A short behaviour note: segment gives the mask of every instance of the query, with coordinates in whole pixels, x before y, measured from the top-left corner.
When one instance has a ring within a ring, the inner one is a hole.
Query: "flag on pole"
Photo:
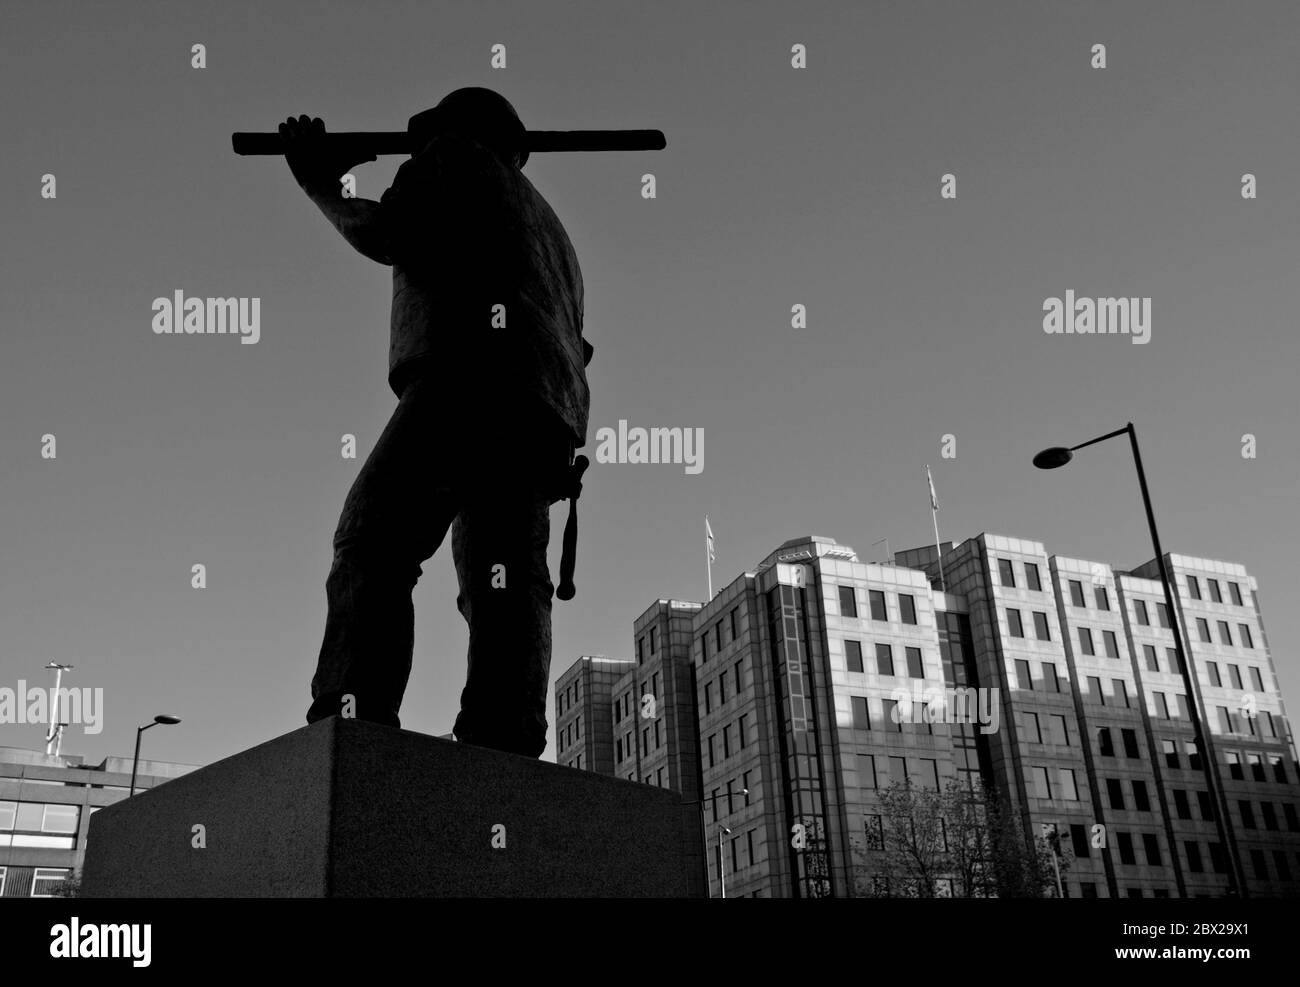
[[[938,509],[937,498],[929,466],[927,464],[926,468],[928,485],[932,508],[932,510],[937,511]]]
[[[716,561],[714,537],[707,514],[706,517],[706,543],[708,555],[708,559],[710,563]]]

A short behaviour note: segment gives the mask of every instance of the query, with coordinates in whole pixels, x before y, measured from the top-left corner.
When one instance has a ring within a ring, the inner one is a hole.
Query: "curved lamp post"
[[[1174,604],[1170,577],[1160,543],[1144,470],[1133,424],[1129,422],[1125,427],[1072,447],[1052,447],[1039,452],[1033,459],[1034,467],[1046,470],[1062,467],[1071,461],[1076,450],[1112,438],[1127,434],[1129,438],[1163,590],[1176,652],[1188,698],[1189,714],[1193,731],[1193,742],[1200,756],[1209,795],[1215,806],[1215,819],[1218,836],[1228,858],[1229,893],[1246,897],[1246,886],[1235,842],[1229,840],[1226,826],[1227,812],[1217,764],[1211,756],[1206,743],[1191,663],[1187,660]]]
[[[161,714],[154,717],[153,722],[137,728],[137,735],[133,763],[129,798],[134,796],[135,787],[142,735],[143,731],[157,725],[173,725],[181,723],[180,717],[167,714]]]

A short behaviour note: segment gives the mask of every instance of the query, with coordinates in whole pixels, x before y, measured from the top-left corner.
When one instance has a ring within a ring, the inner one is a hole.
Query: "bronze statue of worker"
[[[489,89],[465,87],[409,121],[413,152],[378,202],[343,196],[339,179],[351,166],[374,158],[329,144],[320,119],[289,118],[279,129],[289,167],[302,188],[358,253],[394,269],[388,380],[399,402],[348,494],[333,539],[333,562],[326,582],[328,613],[307,719],[310,723],[337,713],[399,727],[399,710],[412,665],[414,629],[412,588],[450,529],[459,592],[456,605],[469,625],[468,674],[453,734],[463,742],[538,758],[545,747],[553,588],[547,562],[550,505],[575,494],[574,449],[585,444],[590,397],[585,371],[592,350],[583,338],[583,288],[579,264],[566,232],[544,197],[524,175],[523,126],[509,101]]]

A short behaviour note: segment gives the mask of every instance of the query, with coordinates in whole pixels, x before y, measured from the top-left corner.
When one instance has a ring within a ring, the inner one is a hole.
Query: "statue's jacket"
[[[590,401],[585,369],[592,350],[583,338],[583,285],[578,260],[567,234],[548,202],[522,173],[470,138],[443,133],[401,166],[380,202],[393,265],[393,291],[388,382],[399,395],[411,373],[431,367],[452,393],[471,399],[468,415],[479,400],[500,407],[526,407],[532,397],[551,409],[572,433],[575,447],[585,445]]]

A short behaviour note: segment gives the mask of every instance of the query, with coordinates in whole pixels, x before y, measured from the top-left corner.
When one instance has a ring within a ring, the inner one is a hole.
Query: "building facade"
[[[109,757],[97,765],[86,766],[78,756],[53,756],[20,748],[0,748],[0,897],[48,897],[56,887],[82,868],[90,819],[96,810],[129,797],[132,758]],[[136,791],[151,788],[195,769],[195,766],[140,760],[136,780]]]
[[[1030,846],[1042,832],[1055,832],[1068,859],[1060,890],[1070,897],[1191,897],[1229,894],[1234,878],[1252,896],[1300,895],[1300,793],[1295,750],[1258,607],[1256,583],[1241,565],[1168,555],[1176,613],[1168,613],[1155,561],[1122,573],[1102,562],[1047,555],[1040,542],[983,534],[954,545],[897,553],[889,563],[863,563],[850,548],[816,536],[788,541],[702,604],[660,600],[634,623],[637,662],[612,689],[613,774],[675,789],[699,804],[708,853],[710,895],[822,898],[892,893],[881,870],[887,812],[880,794],[892,782],[932,791],[979,781],[1004,798]],[[1170,624],[1178,620],[1204,720],[1204,751],[1221,798],[1210,798]],[[963,714],[935,717],[926,705],[936,691],[946,695]],[[938,893],[953,893],[951,879],[939,879]]]

